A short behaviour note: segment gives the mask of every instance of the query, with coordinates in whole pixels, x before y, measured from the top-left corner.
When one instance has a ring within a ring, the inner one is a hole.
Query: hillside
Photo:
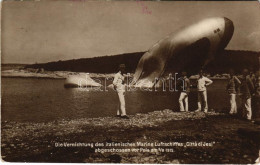
[[[119,64],[123,63],[127,65],[126,71],[132,73],[134,72],[137,65],[144,52],[137,52],[133,53],[128,53],[116,55],[109,56],[105,56],[90,58],[75,59],[63,61],[50,62],[46,63],[34,64],[25,66],[25,68],[42,68],[49,71],[68,71],[79,72],[102,73],[113,73],[117,72]],[[247,68],[256,70],[259,68],[259,64],[260,52],[246,51],[229,50],[225,50],[218,54],[216,59],[207,66],[207,72],[212,73],[222,73],[227,72],[229,68],[233,68],[235,71],[240,72],[243,68]],[[167,71],[171,71],[174,64],[173,60],[170,59],[170,61],[167,67]],[[192,66],[187,66],[186,70],[193,70]]]
[[[63,61],[51,62],[39,64],[28,65],[24,68],[42,68],[46,70],[53,71],[67,71],[80,72],[101,73],[113,73],[117,71],[118,69],[119,64],[120,64],[124,63],[127,67],[127,72],[134,72],[137,65],[140,59],[144,52],[137,52],[135,53],[128,53],[116,55],[109,56],[105,56],[90,58],[75,59],[71,60]]]

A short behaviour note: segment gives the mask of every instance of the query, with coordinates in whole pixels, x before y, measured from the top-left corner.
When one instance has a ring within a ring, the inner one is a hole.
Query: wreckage
[[[227,18],[223,17],[218,17],[212,18],[205,19],[188,27],[182,28],[176,32],[172,33],[156,43],[143,55],[138,64],[135,72],[133,80],[131,84],[137,87],[147,87],[151,88],[155,86],[158,81],[157,81],[163,74],[169,61],[173,67],[172,70],[176,73],[180,72],[189,65],[193,65],[192,66],[193,71],[198,70],[204,67],[211,61],[214,59],[217,52],[222,51],[227,45],[231,39],[233,34],[234,30],[233,22]]]

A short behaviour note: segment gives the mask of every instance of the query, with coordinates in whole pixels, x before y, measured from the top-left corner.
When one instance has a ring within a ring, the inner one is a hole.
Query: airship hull
[[[64,83],[64,87],[67,88],[79,88],[94,87],[98,87],[102,86],[102,85],[96,82],[87,74],[82,74],[78,75],[72,75],[66,78],[65,82]]]
[[[175,72],[179,72],[186,66],[196,61],[201,67],[207,65],[210,61],[214,59],[214,55],[219,51],[223,50],[227,45],[232,37],[234,31],[234,27],[232,21],[226,18],[218,17],[216,18],[211,18],[205,19],[197,23],[187,27],[179,30],[169,35],[152,46],[142,57],[139,62],[134,75],[133,83],[138,87],[144,86],[151,87],[155,85],[156,81],[164,72],[167,65],[169,61],[173,62],[174,70]],[[190,53],[188,57],[182,53],[189,49],[194,45],[197,47],[201,47],[203,48],[198,50],[206,52],[203,57],[195,56],[195,54],[200,54],[200,52],[194,52]]]

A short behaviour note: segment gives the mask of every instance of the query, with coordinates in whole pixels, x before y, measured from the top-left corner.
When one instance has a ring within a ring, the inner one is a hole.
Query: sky
[[[260,51],[260,3],[256,1],[179,1],[150,2],[145,1],[141,2],[131,1],[90,1],[84,0],[46,1],[39,0],[37,1],[4,1],[2,5],[2,39],[1,43],[2,63],[22,63],[26,64],[83,58],[111,55],[143,51],[147,51],[152,45],[169,34],[183,27],[209,17],[226,17],[233,21],[235,29],[233,37],[227,47],[227,49],[238,50],[243,50]]]

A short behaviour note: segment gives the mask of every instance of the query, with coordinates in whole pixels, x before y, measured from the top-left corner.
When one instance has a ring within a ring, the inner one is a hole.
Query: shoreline
[[[77,133],[82,131],[80,129],[82,125],[86,126],[108,128],[112,128],[110,127],[118,128],[122,127],[127,128],[138,127],[136,128],[151,127],[155,127],[163,123],[173,120],[192,120],[204,118],[207,116],[225,115],[223,113],[213,112],[209,112],[206,114],[202,112],[198,113],[192,111],[190,112],[175,112],[166,108],[165,110],[149,112],[147,113],[138,113],[134,115],[128,115],[131,119],[123,119],[116,117],[109,116],[105,117],[90,118],[70,119],[72,120],[66,119],[57,120],[46,122],[24,122],[6,121],[2,121],[2,131],[3,137],[12,138],[19,136],[26,136],[26,132],[32,132],[36,130],[42,130],[45,132],[33,135],[42,136],[53,130],[61,130],[53,134],[58,135],[72,133]],[[66,127],[69,125],[71,127]]]
[[[110,74],[92,73],[77,72],[63,71],[46,71],[39,73],[33,72],[29,70],[17,69],[10,69],[12,70],[7,70],[1,71],[1,77],[8,78],[42,78],[59,79],[65,79],[72,75],[75,76],[86,75],[87,73],[90,77],[94,77],[96,78],[101,77],[112,78],[114,75],[114,73]]]
[[[2,160],[10,162],[55,162],[100,163],[190,163],[253,163],[257,157],[259,143],[258,139],[260,136],[259,132],[260,126],[227,114],[211,112],[206,114],[202,112],[174,112],[167,109],[160,111],[156,111],[144,114],[130,115],[130,120],[127,120],[114,117],[86,118],[71,120],[62,120],[44,123],[30,123],[2,122]],[[113,144],[122,142],[128,144],[140,144],[140,146],[111,146],[107,145],[103,146],[100,144]],[[136,149],[140,149],[140,152],[131,152]],[[157,147],[151,144],[162,144]],[[158,151],[159,148],[168,152]],[[85,144],[85,146],[76,146],[79,144]],[[156,150],[156,152],[147,152],[150,150]],[[252,135],[248,137],[248,132]],[[166,146],[171,143],[172,146]]]
[[[116,73],[90,73],[80,72],[62,71],[44,71],[40,73],[36,73],[36,71],[34,71],[23,69],[11,69],[9,70],[5,70],[1,71],[1,77],[6,78],[41,78],[60,79],[65,79],[72,75],[77,76],[88,74],[91,78],[113,78]],[[227,75],[225,73],[224,75],[212,76],[207,76],[211,79],[216,80],[224,79],[223,80],[227,79]],[[197,75],[194,75],[190,76],[190,79],[196,79],[197,77]],[[134,75],[131,72],[130,77]]]

